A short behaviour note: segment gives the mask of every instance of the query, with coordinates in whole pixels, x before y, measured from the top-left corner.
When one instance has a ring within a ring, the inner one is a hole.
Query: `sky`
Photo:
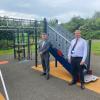
[[[57,19],[61,22],[67,22],[74,16],[81,16],[83,18],[87,18],[93,16],[94,12],[99,11],[100,11],[100,0],[0,0],[0,16],[6,16],[18,18],[33,19],[41,19],[45,17],[45,18],[50,19],[56,18]]]

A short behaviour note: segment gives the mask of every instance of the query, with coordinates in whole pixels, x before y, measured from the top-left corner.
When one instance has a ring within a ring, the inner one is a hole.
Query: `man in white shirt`
[[[69,84],[71,85],[76,84],[77,80],[78,80],[78,76],[79,76],[81,84],[81,88],[84,89],[85,88],[84,85],[84,81],[83,66],[84,65],[87,55],[87,43],[85,39],[81,38],[81,31],[80,30],[76,30],[75,33],[75,40],[74,38],[71,42],[70,48],[69,46],[68,59],[69,63],[71,63],[73,67],[73,71],[72,75],[73,79],[71,83]]]

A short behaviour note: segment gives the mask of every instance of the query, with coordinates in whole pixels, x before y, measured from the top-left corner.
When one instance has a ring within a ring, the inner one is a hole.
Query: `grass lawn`
[[[0,55],[4,55],[13,54],[13,49],[8,49],[10,50],[0,50]]]
[[[92,45],[91,50],[92,54],[99,55],[100,57],[100,40],[92,40]],[[0,55],[4,55],[13,54],[13,49],[8,49],[10,50],[0,50]],[[33,52],[35,51],[35,46],[31,46],[32,53]],[[26,50],[27,52],[27,49]]]
[[[13,49],[8,49],[10,50],[0,50],[0,55],[9,55],[13,54],[14,50],[13,52]],[[35,46],[33,46],[35,45],[31,46],[30,50],[31,48],[31,52],[35,52]],[[25,47],[26,49],[26,53],[28,49],[27,48],[27,47]]]
[[[91,50],[92,54],[99,55],[100,57],[100,40],[94,40],[93,39],[92,44]]]

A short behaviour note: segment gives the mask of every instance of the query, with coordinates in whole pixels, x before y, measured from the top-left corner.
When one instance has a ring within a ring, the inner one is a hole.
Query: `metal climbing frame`
[[[53,27],[48,24],[46,19],[45,19],[42,21],[31,20],[23,19],[10,18],[4,17],[0,17],[0,30],[4,31],[6,31],[4,30],[9,31],[14,33],[14,42],[13,46],[14,50],[14,58],[18,57],[18,61],[19,59],[20,61],[21,57],[25,59],[31,59],[32,50],[31,49],[31,45],[32,45],[31,43],[32,39],[31,41],[31,36],[33,35],[35,47],[35,62],[37,67],[37,44],[38,38],[37,38],[39,35],[40,31],[43,32],[47,33],[49,36],[49,40],[53,46],[54,47],[61,51],[65,59],[67,59],[68,47],[69,49],[70,41],[73,39],[74,35],[72,33],[66,30],[60,25],[57,24],[55,27]],[[87,63],[89,69],[90,63],[90,45],[88,47],[88,55],[86,63]],[[90,44],[90,42],[88,43]]]
[[[32,50],[34,47],[31,46],[34,45],[35,47],[35,58],[37,59],[37,42],[39,35],[44,29],[43,30],[44,24],[44,20],[42,21],[31,20],[23,19],[12,18],[4,17],[0,17],[0,31],[12,32],[14,34],[13,37],[13,44],[14,52],[14,56],[15,60],[17,58],[18,60],[25,59],[32,59],[32,52],[33,52]]]

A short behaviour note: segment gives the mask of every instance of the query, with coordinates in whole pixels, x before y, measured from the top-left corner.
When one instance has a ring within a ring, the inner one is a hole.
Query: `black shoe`
[[[47,81],[48,79],[49,81],[50,76],[48,73],[46,76]]]
[[[46,74],[46,73],[42,73],[41,76],[47,75]]]
[[[85,89],[85,88],[84,84],[81,84],[81,88],[82,90]]]
[[[69,83],[70,86],[76,84],[76,82],[72,81],[73,82]]]

